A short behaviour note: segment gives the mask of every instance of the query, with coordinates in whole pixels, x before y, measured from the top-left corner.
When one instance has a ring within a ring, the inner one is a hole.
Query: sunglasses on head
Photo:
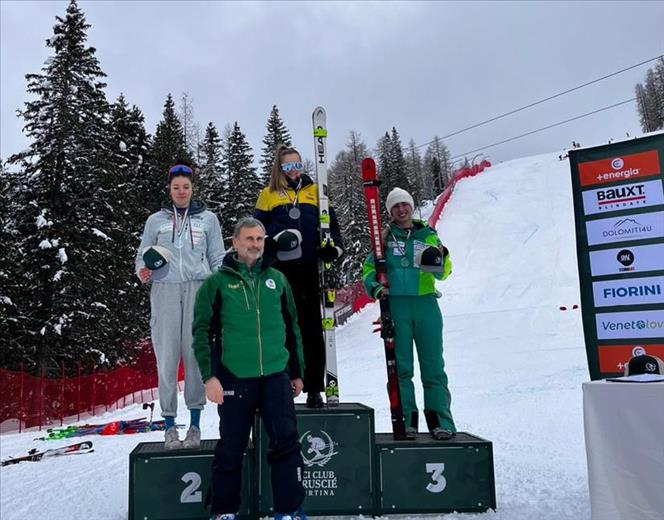
[[[291,162],[281,163],[281,170],[285,173],[289,172],[293,170],[300,171],[304,169],[304,166],[302,162],[298,161],[295,161]]]
[[[189,176],[193,174],[193,172],[191,168],[185,165],[175,165],[170,168],[168,172],[170,176],[183,175]]]

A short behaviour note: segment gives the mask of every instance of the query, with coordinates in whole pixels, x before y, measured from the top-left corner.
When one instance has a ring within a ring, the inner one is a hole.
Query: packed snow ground
[[[552,153],[503,163],[458,184],[437,229],[451,252],[454,274],[439,286],[445,323],[444,338],[445,361],[453,399],[453,411],[458,428],[493,441],[498,511],[479,514],[425,515],[421,517],[445,520],[480,518],[490,520],[581,520],[590,518],[583,431],[581,382],[588,380],[579,310],[560,311],[558,307],[579,304],[569,164]],[[162,440],[162,432],[122,437],[93,437],[95,453],[3,467],[0,476],[0,516],[4,520],[45,517],[55,520],[127,519],[128,455],[139,442]],[[342,401],[365,403],[375,409],[377,431],[390,431],[381,338],[371,334],[371,322],[379,315],[376,304],[358,314],[339,330],[337,340]],[[1,457],[19,455],[33,447],[55,447],[66,442],[34,442],[35,432],[1,436]],[[203,438],[217,438],[217,418],[214,406],[207,406],[202,417]],[[145,416],[139,405],[135,405],[94,419],[94,423]],[[181,398],[179,423],[189,420]],[[421,516],[389,516],[396,519],[417,518]]]

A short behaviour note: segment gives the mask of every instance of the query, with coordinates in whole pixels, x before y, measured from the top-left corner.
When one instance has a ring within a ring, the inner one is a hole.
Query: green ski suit
[[[443,273],[434,274],[420,270],[416,258],[418,252],[429,246],[439,247],[441,243],[435,231],[422,221],[414,220],[412,229],[404,230],[392,223],[383,235],[389,285],[389,298],[395,329],[395,344],[402,406],[407,427],[417,428],[418,418],[414,387],[412,379],[414,374],[413,339],[416,346],[424,393],[424,411],[429,430],[438,427],[457,432],[450,409],[451,397],[448,387],[448,379],[444,369],[442,332],[443,322],[437,299],[435,279],[444,280],[451,272],[452,265],[448,254],[444,256]],[[363,266],[363,281],[365,289],[370,296],[376,297],[382,286],[377,281],[373,254],[369,254]]]

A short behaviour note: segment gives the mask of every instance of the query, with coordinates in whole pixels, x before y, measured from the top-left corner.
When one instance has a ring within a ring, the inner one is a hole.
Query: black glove
[[[330,263],[340,258],[343,253],[343,251],[340,247],[331,245],[330,243],[326,243],[326,244],[318,249],[318,257],[325,263]]]

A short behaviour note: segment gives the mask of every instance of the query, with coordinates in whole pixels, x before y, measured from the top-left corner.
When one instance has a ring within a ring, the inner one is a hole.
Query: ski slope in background
[[[579,304],[571,188],[568,161],[559,161],[556,153],[505,162],[459,183],[439,223],[438,232],[450,251],[454,267],[451,277],[437,287],[444,294],[440,300],[445,322],[444,343],[446,366],[453,398],[452,407],[458,428],[493,441],[498,511],[481,514],[426,515],[421,518],[513,520],[582,520],[590,517],[583,432],[581,383],[588,380],[579,309],[561,312],[558,307]],[[94,442],[95,453],[3,467],[0,477],[0,516],[5,520],[41,517],[66,520],[127,519],[128,454],[139,442],[162,440],[162,432],[122,437],[86,437]],[[370,330],[379,310],[375,304],[350,319],[337,335],[341,399],[348,402],[360,402],[376,409],[376,431],[390,431],[382,341]],[[33,447],[55,447],[62,443],[33,441],[38,432],[2,436],[1,457],[21,454]],[[202,420],[203,438],[217,438],[217,408],[207,405]],[[94,419],[94,423],[145,416],[139,405]],[[187,423],[188,416],[181,397],[179,423]],[[420,517],[390,515],[390,519]],[[421,387],[417,398],[422,403]]]

